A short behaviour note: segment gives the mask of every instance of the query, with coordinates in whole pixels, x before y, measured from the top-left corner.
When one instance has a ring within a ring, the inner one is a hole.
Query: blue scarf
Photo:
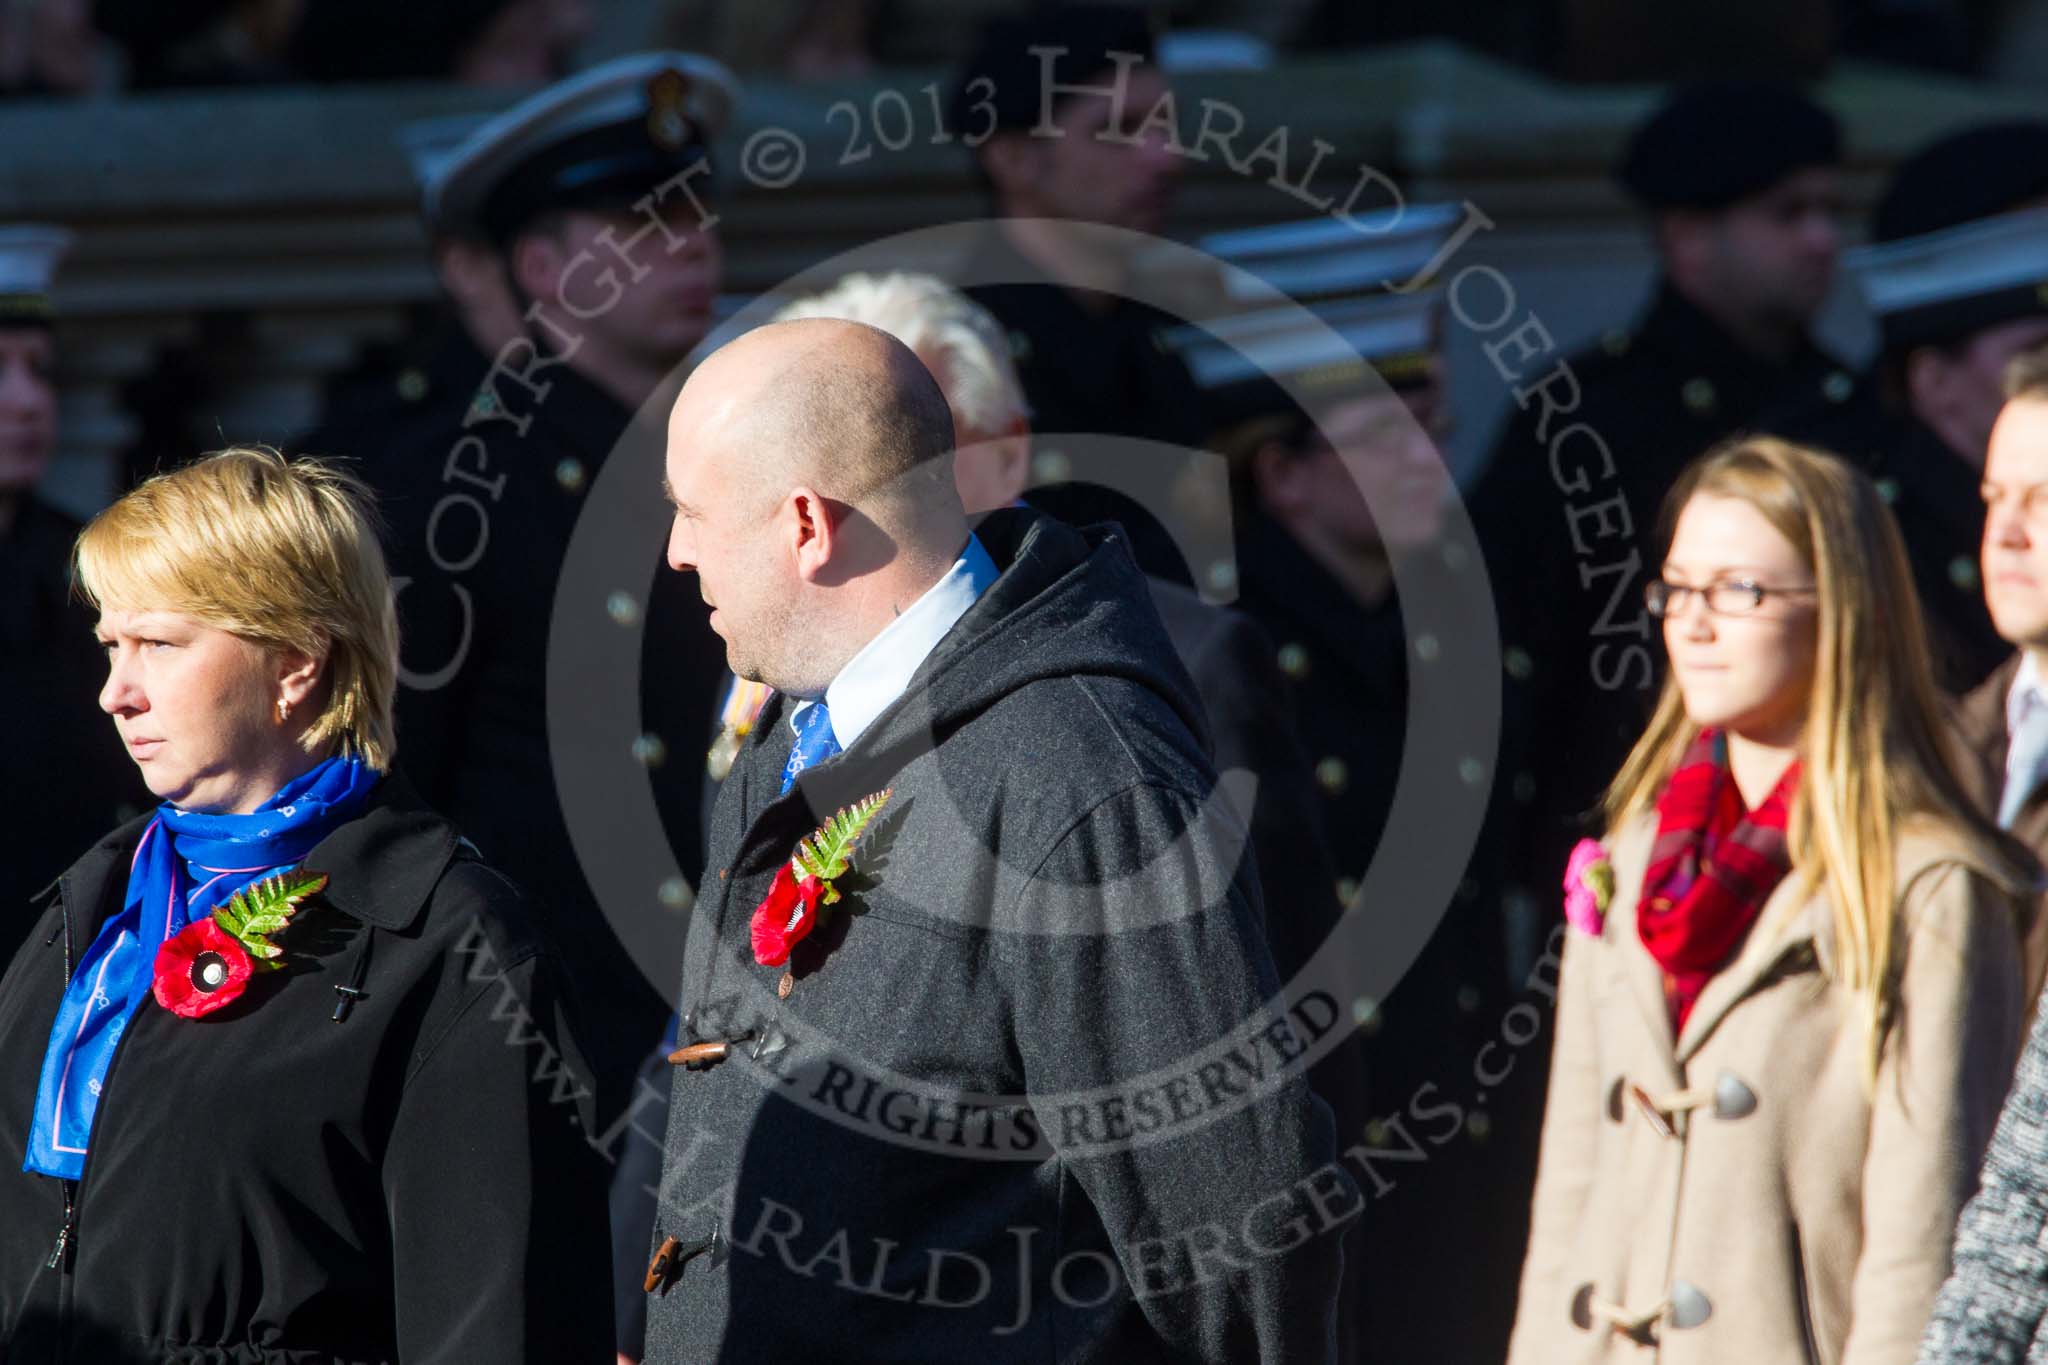
[[[223,815],[184,810],[166,802],[146,828],[133,856],[122,911],[106,921],[75,967],[59,1006],[46,1049],[23,1170],[73,1180],[81,1178],[98,1103],[118,1042],[135,1014],[152,993],[155,961],[160,945],[250,883],[298,864],[328,833],[358,813],[381,775],[353,757],[329,758],[281,789],[255,813]]]

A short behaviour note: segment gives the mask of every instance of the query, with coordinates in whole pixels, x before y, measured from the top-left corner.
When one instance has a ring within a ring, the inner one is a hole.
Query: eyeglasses
[[[1709,612],[1717,615],[1736,616],[1754,613],[1767,598],[1809,595],[1817,591],[1813,585],[1790,587],[1767,587],[1749,579],[1724,579],[1699,587],[1653,579],[1645,586],[1645,603],[1650,616],[1661,619],[1681,613],[1688,598],[1695,594],[1703,598]]]

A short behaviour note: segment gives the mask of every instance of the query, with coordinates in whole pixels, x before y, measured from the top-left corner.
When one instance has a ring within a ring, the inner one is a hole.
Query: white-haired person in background
[[[803,318],[836,318],[862,322],[888,332],[909,347],[935,376],[952,409],[956,431],[955,483],[970,517],[1018,501],[1027,486],[1030,470],[1030,411],[1011,356],[1008,335],[990,312],[934,275],[894,271],[888,274],[850,273],[827,291],[793,301],[776,313],[777,322]]]

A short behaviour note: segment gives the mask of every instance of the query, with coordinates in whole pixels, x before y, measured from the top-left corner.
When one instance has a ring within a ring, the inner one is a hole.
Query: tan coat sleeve
[[[1559,977],[1556,1033],[1532,1210],[1530,1239],[1523,1266],[1515,1325],[1509,1351],[1510,1365],[1546,1365],[1550,1344],[1567,1328],[1573,1236],[1592,1187],[1601,1112],[1598,1036],[1594,994],[1604,943],[1567,928]]]
[[[1886,1365],[1912,1361],[1948,1268],[1956,1221],[1975,1186],[1977,1170],[2010,1083],[2026,1005],[2013,908],[1987,881],[1952,862],[1924,872],[1908,889],[1901,916],[1905,931],[1899,1014],[1878,1071],[1862,1185],[1864,1239],[1851,1290],[1851,1323],[1841,1365]]]

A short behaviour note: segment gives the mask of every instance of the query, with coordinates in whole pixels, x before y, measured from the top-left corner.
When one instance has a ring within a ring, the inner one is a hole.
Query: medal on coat
[[[707,753],[707,771],[714,781],[723,781],[729,773],[746,737],[752,733],[767,702],[773,695],[773,689],[762,683],[734,677],[729,685],[720,715],[719,730]]]

